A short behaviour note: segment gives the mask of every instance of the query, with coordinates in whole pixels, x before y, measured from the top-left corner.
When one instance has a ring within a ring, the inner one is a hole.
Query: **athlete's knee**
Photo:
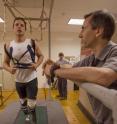
[[[28,113],[27,103],[27,99],[20,99],[21,106],[21,110],[26,114]]]
[[[36,100],[30,99],[28,99],[28,103],[27,101],[28,106],[30,109],[34,109],[36,105]]]
[[[27,99],[20,99],[21,106],[27,106]]]

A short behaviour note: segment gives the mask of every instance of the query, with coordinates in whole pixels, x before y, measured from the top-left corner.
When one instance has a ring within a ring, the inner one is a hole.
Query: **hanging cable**
[[[42,9],[40,17],[41,18],[41,22],[39,23],[39,27],[42,27],[42,29],[45,29],[47,27],[47,23],[46,22],[46,27],[43,27],[43,23],[43,19],[47,17],[44,7],[45,7],[45,0],[43,0]]]
[[[40,40],[39,41],[43,40],[43,30],[47,28],[47,20],[44,28],[43,25],[43,21],[44,23],[43,19],[47,17],[44,7],[45,7],[45,0],[43,0],[42,7],[42,9],[40,17],[41,20],[38,26],[40,30],[41,34]]]
[[[39,20],[40,22],[36,28],[34,27],[32,27],[31,21],[30,17],[28,20],[27,18],[29,17],[27,17],[22,13],[15,7],[15,2],[17,1],[14,0],[13,3],[9,1],[8,0],[2,0],[5,1],[5,3],[7,6],[5,7],[10,7],[8,9],[12,11],[9,12],[12,12],[12,16],[14,13],[14,17],[16,17],[14,12],[12,10],[13,10],[19,14],[25,19],[26,19],[29,24],[29,29],[30,27],[29,31],[30,29],[30,34],[32,34],[33,28],[37,30],[40,30],[40,39],[37,41],[41,41],[43,38],[43,30],[47,28],[47,20],[43,20],[48,17],[47,16],[47,15],[45,11],[45,0],[43,0],[42,4],[42,8],[41,13]],[[4,28],[5,30],[6,25],[5,23]],[[7,1],[7,4],[6,2]]]
[[[23,14],[17,9],[15,8],[17,7],[13,6],[12,5],[12,4],[8,2],[9,6],[10,4],[10,7],[11,5],[14,10],[22,16],[23,16],[24,19],[28,17]],[[32,33],[32,28],[31,21],[29,20],[27,20],[30,26],[30,33]],[[15,0],[14,3],[15,5]]]

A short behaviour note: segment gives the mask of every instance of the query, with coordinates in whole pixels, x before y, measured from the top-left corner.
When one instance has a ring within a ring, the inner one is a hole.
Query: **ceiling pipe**
[[[14,18],[16,17],[14,13],[11,8],[12,7],[8,7],[10,6],[6,3],[3,5],[6,6]]]

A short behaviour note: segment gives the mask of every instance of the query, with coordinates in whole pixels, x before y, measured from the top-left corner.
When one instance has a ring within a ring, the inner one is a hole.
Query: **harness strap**
[[[33,50],[34,58],[33,56],[34,63],[35,61],[35,40],[33,39],[31,39],[31,42]]]
[[[30,67],[28,66],[31,66],[31,63],[19,63],[13,68],[18,68],[25,69],[29,69]]]
[[[30,45],[28,45],[27,48],[29,52],[33,63],[35,62],[35,54]]]
[[[20,57],[18,60],[18,64],[21,59],[22,57],[23,59],[23,57],[28,51],[27,49]]]
[[[8,52],[6,46],[6,44],[4,44],[4,50],[6,54],[7,54],[10,59],[12,58]]]
[[[12,57],[13,49],[11,46],[9,49],[9,54],[14,64],[18,62],[18,60]]]
[[[27,63],[21,63],[19,62],[24,55],[25,55],[28,51],[30,55],[33,63],[35,63],[35,40],[31,39],[31,45],[33,46],[28,45],[27,48],[27,50],[22,54],[18,60],[17,59],[12,57],[13,49],[13,47],[10,47],[9,49],[9,53],[6,47],[6,44],[4,44],[4,48],[5,52],[8,56],[11,60],[12,58],[13,63],[16,65],[15,68],[20,68],[27,69],[29,65],[30,67],[31,63],[25,64]],[[32,50],[32,48],[33,48],[33,49]]]

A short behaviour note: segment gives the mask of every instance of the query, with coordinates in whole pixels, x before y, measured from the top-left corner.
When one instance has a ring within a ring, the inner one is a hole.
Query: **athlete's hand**
[[[36,63],[32,63],[31,66],[28,67],[34,70],[36,70],[38,66]]]
[[[9,71],[11,74],[15,74],[17,69],[18,68],[15,68],[11,66],[9,69]]]

